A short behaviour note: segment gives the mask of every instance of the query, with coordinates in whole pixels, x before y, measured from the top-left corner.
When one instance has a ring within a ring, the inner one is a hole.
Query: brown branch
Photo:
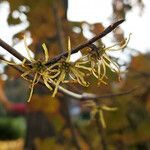
[[[101,33],[89,40],[79,45],[70,51],[73,51],[71,52],[72,54],[77,52],[82,49],[88,46],[98,40],[102,38],[112,31],[113,30],[122,23],[124,22],[124,20],[120,20],[116,22],[109,26]],[[21,61],[25,60],[23,59],[25,58],[12,47],[5,42],[1,39],[0,40],[0,46],[4,48],[6,50],[11,54],[17,58]],[[66,57],[68,53],[68,51],[67,53],[66,51],[62,53],[53,58],[46,63],[46,65],[54,64],[55,62],[59,61],[62,57]],[[31,62],[27,59],[27,61],[25,62],[29,63]]]
[[[89,40],[79,45],[70,51],[73,51],[71,52],[72,54],[77,52],[82,49],[88,46],[98,40],[102,38],[108,34],[118,26],[122,23],[124,22],[124,20],[120,20],[116,22],[109,26],[102,32],[96,36]],[[55,62],[59,61],[62,57],[66,57],[68,54],[68,52],[64,50],[63,50],[64,52],[58,55],[47,62],[46,65],[54,64]]]
[[[124,22],[124,20],[120,20],[116,22],[109,26],[102,32],[96,36],[89,40],[79,45],[70,51],[73,51],[71,52],[72,54],[77,52],[82,49],[88,46],[98,40],[102,38],[112,31],[113,30],[122,23]],[[0,40],[0,46],[2,47],[6,50],[11,54],[17,58],[21,61],[23,61],[24,57],[19,53],[12,47],[6,43],[1,39]],[[63,57],[66,57],[68,53],[68,51],[67,53],[66,51],[62,53],[53,58],[46,63],[46,65],[48,65],[53,64],[59,60]],[[29,63],[31,62],[27,59],[27,61],[25,62]]]
[[[80,99],[85,100],[90,99],[95,100],[108,98],[120,96],[123,96],[131,93],[138,89],[140,87],[134,87],[134,88],[124,92],[117,93],[113,93],[99,96],[94,94],[84,93],[82,94],[82,98]]]
[[[2,47],[12,55],[17,58],[21,61],[24,61],[22,60],[26,59],[26,62],[29,63],[30,63],[30,61],[19,53],[12,47],[5,42],[1,39],[0,40],[0,46]]]

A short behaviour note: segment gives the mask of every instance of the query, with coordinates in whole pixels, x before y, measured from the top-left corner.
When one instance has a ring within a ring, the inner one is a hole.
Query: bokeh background
[[[0,2],[0,38],[13,47],[24,56],[28,58],[23,41],[23,35],[26,35],[28,44],[33,53],[33,57],[38,58],[42,56],[42,43],[46,43],[49,50],[49,57],[52,58],[67,48],[67,37],[70,35],[72,48],[83,42],[91,38],[104,30],[110,24],[120,19],[125,19],[125,22],[101,40],[106,46],[110,46],[125,39],[132,33],[132,35],[128,45],[123,51],[110,53],[110,56],[117,61],[120,66],[122,79],[119,83],[116,76],[110,71],[108,71],[109,80],[108,81],[108,86],[104,85],[97,87],[95,78],[90,78],[93,84],[86,89],[77,85],[72,85],[65,88],[81,93],[86,92],[94,93],[100,95],[122,92],[138,87],[138,89],[129,94],[118,97],[100,99],[101,102],[111,106],[115,106],[119,109],[114,112],[103,112],[107,126],[105,130],[100,123],[90,119],[90,110],[84,107],[83,103],[59,93],[55,98],[51,98],[49,91],[44,87],[37,85],[34,90],[34,94],[30,103],[26,102],[30,90],[28,83],[21,78],[19,73],[11,67],[5,64],[0,63],[0,150],[20,150],[24,149],[29,150],[84,150],[121,150],[150,150],[150,66],[150,49],[149,38],[150,32],[149,28],[150,24],[149,18],[150,12],[150,0],[56,0],[38,0],[34,1],[29,0],[1,1]],[[12,60],[18,63],[20,62],[12,56],[2,48],[0,48],[0,55],[8,60]],[[81,52],[79,52],[71,57],[73,61],[81,56]]]

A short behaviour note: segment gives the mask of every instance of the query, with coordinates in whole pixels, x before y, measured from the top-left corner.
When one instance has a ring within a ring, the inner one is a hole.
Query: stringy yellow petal
[[[75,67],[86,70],[91,71],[92,69],[92,68],[84,66],[79,65],[75,65]]]
[[[101,109],[108,111],[116,111],[117,109],[117,107],[109,107],[104,105],[100,107],[103,108]]]
[[[71,44],[70,37],[68,37],[68,55],[66,61],[67,62],[71,61],[70,60],[71,52]]]
[[[106,75],[106,67],[102,59],[102,64],[103,72],[101,77],[100,80],[104,80],[103,79]]]
[[[55,85],[55,87],[54,91],[52,95],[52,97],[55,97],[56,93],[57,93],[59,84],[65,79],[65,71],[63,70],[60,75],[60,76]]]
[[[32,80],[28,79],[26,76],[30,74],[32,71],[33,70],[29,70],[25,72],[21,75],[22,78],[30,82],[32,82]]]
[[[42,44],[42,45],[44,52],[45,56],[45,60],[44,63],[48,62],[49,56],[47,47],[45,43]]]
[[[53,90],[51,86],[49,85],[48,80],[47,78],[43,78],[44,83],[46,86],[50,91]]]
[[[47,68],[49,70],[51,70],[56,67],[60,67],[61,65],[61,63],[56,63]]]
[[[112,70],[116,72],[118,75],[118,80],[120,81],[121,80],[120,73],[120,69],[118,64],[110,59],[107,55],[103,57],[105,58],[109,61],[109,65],[103,58],[103,61],[105,64],[107,66]],[[111,64],[115,66],[115,68],[111,66]]]
[[[33,94],[34,87],[37,77],[37,73],[36,73],[32,82],[31,87],[31,88],[28,100],[26,101],[29,102],[30,102],[31,99]]]
[[[9,65],[18,66],[22,65],[23,64],[18,64],[11,62],[10,62],[6,60],[0,60],[0,61]]]
[[[74,75],[76,78],[79,84],[81,84],[83,86],[88,86],[88,84],[84,79],[85,74],[82,72],[72,67],[71,70]]]
[[[106,124],[104,118],[103,111],[101,110],[99,110],[99,115],[101,123],[103,128],[106,128]]]
[[[125,42],[121,47],[117,48],[114,48],[122,43],[121,41],[120,44],[116,44],[112,46],[106,48],[105,51],[107,50],[110,51],[116,51],[124,49],[128,44],[130,40],[130,38],[132,34],[130,33],[128,38],[126,40],[125,38]]]
[[[28,56],[31,61],[31,62],[35,62],[35,61],[32,57],[30,53],[30,49],[28,48],[26,40],[26,36],[24,34],[24,43]]]
[[[25,63],[26,63],[26,59],[23,59],[21,66],[25,68],[25,69],[29,69],[28,65],[27,67]]]

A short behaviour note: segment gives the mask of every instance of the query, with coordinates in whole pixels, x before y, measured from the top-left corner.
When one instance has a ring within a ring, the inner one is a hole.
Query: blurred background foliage
[[[150,95],[150,66],[150,54],[142,54],[136,50],[134,51],[138,54],[135,56],[131,55],[131,61],[127,64],[123,64],[126,68],[122,75],[122,79],[119,83],[115,74],[108,70],[108,86],[102,85],[98,87],[95,79],[91,78],[87,80],[92,81],[92,85],[87,88],[84,88],[78,85],[66,85],[66,88],[80,93],[85,92],[94,93],[100,95],[119,92],[131,89],[138,85],[138,89],[134,92],[120,97],[114,97],[100,100],[101,102],[111,106],[117,106],[118,110],[114,112],[104,112],[107,128],[103,129],[101,125],[94,120],[90,120],[90,110],[84,107],[82,103],[64,95],[60,94],[55,98],[51,97],[49,92],[46,88],[39,85],[36,86],[34,94],[30,103],[25,103],[28,96],[28,84],[20,78],[17,72],[9,66],[5,66],[5,70],[0,76],[7,75],[6,79],[0,81],[1,87],[1,93],[6,94],[9,101],[13,104],[21,103],[24,104],[25,110],[23,113],[18,112],[14,109],[6,109],[0,104],[0,150],[4,150],[7,149],[3,142],[7,140],[16,140],[17,143],[19,138],[23,141],[18,150],[23,149],[23,142],[26,150],[48,150],[52,149],[57,150],[72,150],[76,149],[87,150],[96,150],[100,149],[117,150],[146,150],[150,149]],[[27,29],[14,35],[13,40],[21,40],[23,34],[30,31],[33,42],[29,47],[30,47],[38,58],[42,56],[42,43],[46,43],[49,50],[49,57],[52,58],[63,51],[66,47],[67,39],[70,35],[72,47],[74,47],[87,40],[83,33],[83,24],[88,24],[91,32],[95,35],[103,31],[105,27],[102,22],[100,23],[90,24],[86,22],[72,22],[67,19],[68,0],[38,0],[34,1],[28,0],[17,0],[13,1],[9,1],[11,11],[9,15],[8,22],[10,26],[15,25],[21,22],[19,18],[13,18],[11,14],[15,11],[21,12],[25,14],[30,24]],[[133,5],[131,5],[130,1],[122,0],[113,0],[112,6],[113,10],[112,18],[115,20],[125,18],[128,11],[132,11]],[[124,38],[124,31],[119,27],[114,31],[113,38],[117,41],[122,41]],[[142,0],[135,0],[142,12],[144,6]]]

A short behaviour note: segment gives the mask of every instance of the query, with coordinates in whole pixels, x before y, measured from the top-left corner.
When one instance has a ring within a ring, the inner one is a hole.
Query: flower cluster
[[[53,91],[52,98],[56,95],[59,86],[64,84],[67,83],[77,83],[85,87],[88,87],[90,83],[86,81],[86,77],[90,75],[95,77],[98,81],[98,84],[102,83],[107,84],[106,80],[107,78],[107,74],[106,69],[107,67],[111,70],[116,72],[119,76],[120,72],[119,65],[108,56],[107,51],[111,51],[118,50],[125,48],[128,43],[129,39],[121,46],[120,47],[119,44],[108,47],[107,48],[103,46],[99,48],[97,47],[93,44],[89,45],[90,51],[87,55],[83,55],[81,58],[74,62],[71,62],[70,57],[71,59],[71,45],[70,38],[68,38],[68,54],[66,58],[64,57],[60,60],[55,63],[48,66],[45,64],[49,61],[49,57],[48,50],[45,44],[42,44],[43,49],[44,53],[44,60],[36,60],[33,58],[31,56],[29,48],[27,46],[26,40],[24,40],[24,43],[30,60],[30,64],[26,63],[26,59],[24,59],[20,66],[25,70],[23,74],[21,75],[23,78],[31,83],[31,89],[28,101],[29,102],[32,96],[34,87],[39,81],[44,82],[45,86],[51,91]],[[17,64],[5,61],[7,63],[11,65],[17,65]],[[116,46],[119,46],[119,48],[116,48]],[[53,83],[53,87],[51,86]]]
[[[98,84],[102,83],[107,84],[107,82],[105,82],[105,79],[107,79],[106,70],[107,67],[112,71],[117,73],[118,74],[119,82],[120,80],[120,70],[119,66],[116,62],[111,59],[107,53],[109,51],[116,51],[124,49],[127,45],[130,39],[130,35],[129,34],[129,38],[125,40],[125,43],[123,45],[119,44],[116,44],[112,46],[108,47],[106,47],[103,45],[99,48],[97,47],[93,44],[90,45],[91,50],[90,54],[89,54],[85,56],[84,55],[84,59],[89,61],[90,63],[91,68],[93,76],[97,78],[98,80]],[[120,45],[122,46],[118,46]]]
[[[70,82],[72,81],[77,82],[81,85],[87,87],[89,84],[85,79],[86,76],[85,71],[89,71],[90,73],[91,69],[91,68],[86,66],[86,63],[87,65],[88,61],[82,61],[82,59],[77,60],[76,62],[72,62],[70,61],[71,53],[71,45],[70,38],[68,38],[68,55],[66,59],[64,58],[63,58],[58,62],[51,66],[49,68],[53,70],[53,69],[59,71],[54,75],[56,75],[55,78],[56,76],[55,82],[56,80],[55,84],[55,88],[52,96],[54,97],[56,95],[58,88],[58,87],[60,84],[61,83],[65,83]]]
[[[49,72],[48,71],[49,67],[48,69],[45,65],[48,61],[49,57],[48,53],[48,49],[47,49],[45,44],[43,42],[42,46],[44,51],[45,57],[44,61],[39,60],[35,60],[34,57],[33,59],[30,53],[30,49],[27,46],[26,39],[24,36],[24,43],[30,62],[30,64],[28,64],[26,63],[26,59],[23,60],[21,64],[18,64],[4,60],[1,61],[10,65],[21,66],[24,71],[24,73],[20,76],[24,79],[31,83],[30,86],[30,90],[31,88],[30,92],[29,97],[27,101],[30,102],[33,92],[34,88],[34,86],[42,79],[44,83],[49,90],[52,90],[52,88],[48,81],[50,79],[48,78],[53,78],[53,76],[50,76]],[[32,80],[31,77],[29,75],[33,76],[32,77]]]

